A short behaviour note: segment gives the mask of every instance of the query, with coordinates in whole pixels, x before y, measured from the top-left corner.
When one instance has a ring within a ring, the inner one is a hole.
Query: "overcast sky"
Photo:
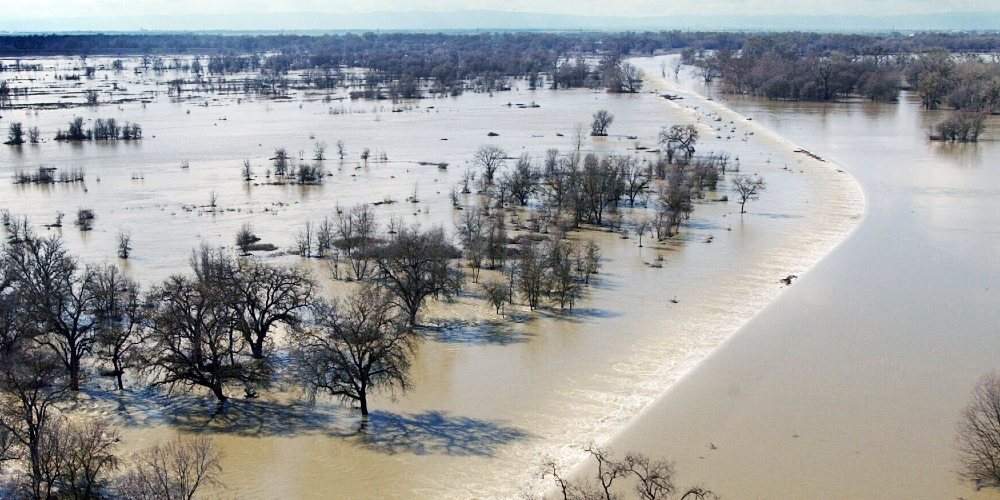
[[[242,14],[307,12],[336,13],[356,13],[391,10],[449,11],[471,9],[498,10],[605,16],[655,16],[685,14],[727,14],[781,15],[794,14],[892,15],[982,11],[1000,12],[1000,0],[619,0],[615,1],[601,0],[28,0],[0,0],[5,16],[20,18],[86,17],[128,15],[146,16],[169,15]]]

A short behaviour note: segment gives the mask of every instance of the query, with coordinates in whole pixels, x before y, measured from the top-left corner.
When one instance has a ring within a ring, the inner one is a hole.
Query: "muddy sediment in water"
[[[998,498],[995,489],[975,490],[960,478],[954,431],[978,377],[997,368],[1000,346],[996,340],[998,263],[996,257],[1000,181],[995,166],[1000,159],[1000,145],[987,140],[977,145],[943,145],[927,141],[926,133],[947,111],[922,111],[918,96],[903,91],[899,103],[883,104],[854,100],[832,103],[796,103],[718,95],[704,85],[682,77],[676,87],[707,95],[850,172],[864,188],[868,207],[864,220],[847,239],[682,380],[606,443],[610,448],[666,455],[677,463],[679,484],[708,486],[725,498]],[[991,118],[987,128],[994,135],[1000,122]]]
[[[328,102],[299,92],[282,101],[195,98],[81,108],[6,112],[4,119],[21,121],[50,137],[74,115],[142,123],[145,139],[127,143],[46,143],[0,149],[0,177],[43,166],[86,169],[85,184],[33,186],[0,181],[0,205],[41,225],[83,207],[95,210],[94,230],[60,229],[70,249],[88,263],[113,262],[118,231],[130,232],[135,250],[123,268],[146,285],[185,269],[192,248],[200,244],[232,246],[239,226],[250,222],[261,239],[287,251],[306,221],[314,222],[358,203],[372,203],[383,225],[393,216],[424,226],[442,225],[450,231],[458,214],[448,198],[480,144],[497,144],[514,156],[527,153],[540,162],[549,147],[570,151],[575,125],[589,123],[592,112],[604,108],[616,115],[609,137],[587,138],[583,149],[653,159],[658,131],[665,125],[696,123],[704,138],[698,152],[727,152],[740,173],[764,175],[769,187],[742,217],[728,189],[731,173],[698,204],[682,234],[659,245],[598,230],[576,232],[572,238],[597,240],[604,258],[603,270],[572,312],[512,308],[510,317],[499,319],[481,299],[467,294],[451,305],[434,304],[424,322],[441,326],[424,332],[413,368],[413,391],[374,398],[372,417],[362,432],[355,412],[332,401],[302,404],[288,388],[276,388],[258,401],[233,401],[231,411],[217,416],[203,394],[168,397],[138,390],[120,397],[101,389],[107,381],[90,380],[89,400],[78,411],[120,423],[126,449],[137,449],[177,433],[209,433],[223,452],[225,494],[242,498],[325,498],[333,490],[345,497],[413,498],[512,497],[525,490],[539,490],[538,468],[547,458],[572,468],[586,443],[606,441],[783,291],[782,277],[803,275],[859,223],[866,201],[852,178],[828,163],[795,152],[790,144],[735,115],[694,98],[671,102],[650,91],[628,96],[586,91],[527,90],[523,84],[511,92],[418,100],[396,114],[389,103],[364,101]],[[323,185],[272,185],[265,177],[275,148],[282,147],[307,162],[316,141],[328,144]],[[249,159],[259,182],[241,181],[242,160]],[[652,214],[651,205],[623,209],[626,218]],[[279,250],[261,255],[273,261],[300,262]],[[348,153],[343,163],[334,156],[335,141],[344,140]],[[389,161],[359,160],[364,147]],[[317,275],[324,275],[324,265],[310,261]],[[207,207],[212,191],[218,199],[216,208]],[[404,201],[417,192],[419,204]]]

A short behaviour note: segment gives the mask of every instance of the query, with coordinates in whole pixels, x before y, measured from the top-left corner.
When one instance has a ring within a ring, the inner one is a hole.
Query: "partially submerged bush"
[[[83,208],[78,210],[77,214],[76,225],[83,231],[88,231],[92,229],[93,222],[96,217],[94,211],[91,209]]]
[[[939,123],[935,127],[935,133],[930,136],[932,140],[955,142],[977,142],[983,130],[986,114],[977,112],[954,112],[950,117]]]

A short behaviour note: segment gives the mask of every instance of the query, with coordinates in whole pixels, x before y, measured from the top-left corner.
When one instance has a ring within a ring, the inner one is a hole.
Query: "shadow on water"
[[[259,437],[268,436],[288,436],[304,432],[322,431],[337,420],[334,409],[299,401],[281,402],[232,398],[221,406],[213,398],[190,394],[147,389],[138,391],[112,392],[90,392],[92,400],[115,405],[115,413],[125,426],[134,427],[157,425],[168,425],[186,432],[221,433]]]
[[[458,321],[448,322],[435,327],[424,327],[419,331],[423,336],[431,340],[442,343],[481,345],[508,345],[528,342],[534,335],[526,332],[516,326],[532,322],[536,318],[526,315],[510,314],[495,320],[478,322]]]
[[[572,309],[538,309],[535,311],[539,316],[559,321],[564,321],[574,323],[580,323],[594,319],[603,319],[616,318],[622,316],[621,312],[607,309],[587,307],[576,307]]]
[[[189,432],[222,433],[232,435],[252,437],[289,437],[303,433],[324,432],[339,421],[334,410],[323,406],[297,402],[283,403],[255,400],[231,400],[221,407],[210,401],[190,408],[186,411],[175,414],[167,418],[167,423],[174,427]]]
[[[761,217],[775,220],[786,219],[801,219],[804,217],[802,215],[790,214],[774,213],[760,212],[753,212],[745,215],[752,215],[757,217]]]
[[[725,230],[725,228],[720,222],[701,219],[691,219],[686,222],[685,225],[689,230],[720,231]]]
[[[430,411],[414,414],[399,414],[381,411],[371,412],[367,422],[358,433],[351,435],[349,439],[361,446],[382,453],[392,454],[407,453],[418,455],[493,456],[500,447],[515,441],[531,438],[528,433],[518,428],[491,421],[451,415],[440,411]]]
[[[494,421],[451,415],[445,412],[432,410],[413,414],[400,414],[384,411],[374,411],[364,420],[355,409],[294,401],[290,402],[232,399],[221,407],[211,398],[180,394],[169,395],[164,391],[145,390],[132,392],[95,391],[88,394],[92,401],[117,404],[117,413],[125,425],[131,427],[167,425],[185,432],[251,437],[290,437],[303,434],[314,434],[343,439],[348,442],[381,453],[392,454],[407,453],[419,455],[492,456],[503,445],[532,437],[526,431]]]

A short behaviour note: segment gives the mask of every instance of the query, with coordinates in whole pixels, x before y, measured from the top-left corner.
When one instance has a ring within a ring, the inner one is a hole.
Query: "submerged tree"
[[[685,161],[690,160],[694,153],[699,136],[697,128],[693,125],[675,125],[668,128],[664,127],[659,133],[659,142],[661,149],[667,154],[667,163],[672,164],[677,157],[678,153],[682,156]]]
[[[96,342],[100,358],[111,365],[110,375],[114,376],[118,390],[124,390],[123,377],[126,369],[139,366],[139,348],[145,340],[146,307],[143,301],[138,283],[128,278],[115,266],[106,266],[95,271],[93,280],[90,286],[95,298],[94,315],[97,321]]]
[[[607,136],[609,127],[614,120],[614,116],[606,110],[601,109],[594,113],[591,126],[591,136]]]
[[[427,231],[420,231],[417,227],[409,228],[403,227],[386,243],[376,250],[376,281],[392,294],[398,306],[406,313],[409,327],[417,324],[417,315],[428,297],[439,297],[449,298],[461,289],[463,280],[462,271],[450,265],[450,261],[461,256],[461,252],[447,241],[443,229],[437,228]]]
[[[227,387],[233,383],[243,384],[248,394],[252,394],[252,386],[261,379],[260,365],[243,355],[245,339],[234,328],[234,318],[225,296],[229,291],[224,288],[225,281],[202,278],[193,279],[183,276],[172,276],[150,294],[149,302],[155,306],[150,323],[150,344],[145,355],[148,361],[147,369],[153,373],[155,385],[197,387],[208,388],[221,404],[228,400]]]
[[[483,180],[488,185],[493,184],[496,173],[505,164],[506,153],[503,149],[492,145],[487,145],[479,148],[475,154],[474,160],[483,170]]]
[[[20,145],[24,143],[24,134],[21,122],[10,122],[8,130],[8,138],[5,144],[10,145]]]
[[[252,357],[259,359],[264,357],[265,342],[273,328],[277,325],[295,326],[300,319],[298,313],[306,308],[311,302],[315,285],[307,272],[298,268],[272,266],[253,259],[242,259],[237,265],[231,302],[234,314],[235,328],[239,331],[250,348]]]
[[[322,392],[360,405],[362,416],[369,414],[368,397],[371,392],[382,391],[406,390],[409,386],[408,372],[411,362],[415,340],[390,297],[377,287],[367,286],[344,301],[331,304],[320,303],[314,307],[314,324],[297,330],[295,334],[294,351],[296,370],[310,395]]]
[[[760,193],[766,189],[766,184],[763,178],[756,175],[752,176],[742,175],[738,175],[733,180],[733,189],[736,191],[740,205],[740,214],[745,213],[745,204],[750,201],[759,199]]]
[[[35,341],[53,351],[62,362],[69,376],[69,389],[79,391],[83,368],[82,361],[91,352],[95,337],[94,297],[91,286],[95,274],[89,269],[80,270],[77,261],[64,248],[61,239],[54,236],[49,238],[30,238],[10,247],[6,255],[6,263],[25,306],[24,314],[30,317]]]

